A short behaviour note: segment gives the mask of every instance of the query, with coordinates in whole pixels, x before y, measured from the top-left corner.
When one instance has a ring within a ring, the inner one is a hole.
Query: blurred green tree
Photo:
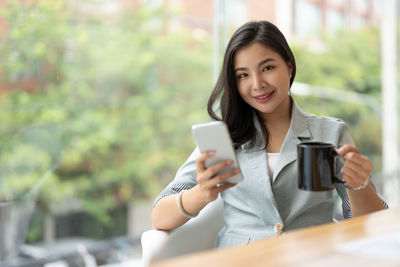
[[[41,187],[37,202],[42,210],[57,214],[83,210],[93,215],[106,226],[111,227],[114,221],[108,211],[127,202],[152,198],[173,176],[180,163],[185,159],[194,147],[190,134],[190,124],[206,120],[205,102],[212,85],[212,50],[210,40],[198,40],[183,30],[170,32],[162,22],[171,15],[161,9],[153,10],[144,7],[134,11],[118,13],[109,18],[81,13],[63,1],[41,0],[34,3],[10,2],[8,6],[2,9],[0,18],[7,23],[7,29],[1,36],[0,59],[0,70],[2,74],[0,97],[0,162],[2,169],[0,180],[2,187],[0,199],[13,200],[23,197],[44,177],[48,177]],[[21,141],[21,131],[30,136],[34,134],[37,125],[43,126],[28,145]],[[29,239],[34,240],[39,238],[40,231],[33,229]],[[53,170],[50,175],[45,176],[46,171]]]

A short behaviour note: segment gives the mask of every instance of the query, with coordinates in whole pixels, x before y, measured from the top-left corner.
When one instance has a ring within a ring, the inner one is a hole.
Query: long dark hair
[[[253,120],[253,114],[255,113],[262,129],[266,146],[268,143],[268,130],[257,112],[241,98],[238,91],[234,69],[234,56],[238,50],[255,42],[258,42],[272,49],[280,55],[287,64],[291,64],[292,68],[292,75],[290,79],[290,86],[292,85],[296,72],[295,58],[284,36],[276,26],[269,22],[265,21],[252,21],[246,23],[236,30],[229,42],[225,54],[222,69],[216,84],[208,101],[207,110],[212,119],[217,120],[222,120],[227,124],[235,149],[250,141],[251,146],[255,144],[257,132]],[[214,105],[220,97],[220,103],[221,117],[215,114]]]

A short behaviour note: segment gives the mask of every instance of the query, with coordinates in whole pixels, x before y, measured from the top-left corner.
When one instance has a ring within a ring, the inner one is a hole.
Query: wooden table
[[[360,266],[364,267],[371,266],[400,266],[400,263],[392,261],[363,256],[359,254],[338,251],[337,247],[344,243],[361,238],[371,237],[400,231],[400,207],[396,207],[336,223],[333,223],[299,230],[287,232],[277,237],[266,239],[244,246],[225,249],[214,250],[192,254],[157,262],[150,266],[155,267],[206,267],[213,266],[224,267],[277,266],[294,266],[298,267],[309,266],[333,266],[337,267],[350,266]]]

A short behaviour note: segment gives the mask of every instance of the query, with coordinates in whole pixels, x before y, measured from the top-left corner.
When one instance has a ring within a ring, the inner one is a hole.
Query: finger
[[[361,154],[357,153],[350,152],[343,156],[343,157],[346,163],[347,162],[357,165],[361,168],[372,169],[372,165],[369,159]]]
[[[356,146],[348,145],[347,144],[343,146],[337,150],[337,153],[340,155],[344,155],[349,152],[358,152],[359,154],[359,151]]]
[[[348,185],[352,186],[356,186],[358,185],[357,181],[356,181],[349,175],[345,173],[342,173],[342,178],[346,183]]]
[[[241,172],[239,168],[237,168],[233,170],[223,174],[221,174],[217,176],[210,180],[214,185],[215,186],[219,184],[221,184],[225,182],[230,178],[235,175]]]
[[[358,171],[355,170],[347,166],[346,166],[342,169],[341,174],[344,179],[346,176],[348,182],[351,181],[356,181],[361,178]]]
[[[199,174],[197,178],[197,183],[203,187],[209,188],[207,187],[211,187],[214,185],[209,185],[208,181],[209,181],[211,177],[210,176],[208,173],[204,172],[200,174]]]
[[[345,164],[344,168],[342,169],[342,173],[345,173],[352,176],[352,177],[357,178],[364,179],[364,178],[369,176],[370,172],[370,170],[364,168],[360,168],[359,166],[352,164]]]
[[[214,178],[215,174],[224,169],[232,165],[233,163],[233,161],[231,160],[226,160],[218,163],[207,168],[205,172],[206,172],[209,177],[210,178]]]
[[[361,176],[369,176],[370,173],[372,169],[372,163],[368,160],[367,160],[363,162],[363,164],[356,163],[351,161],[346,161],[344,165],[344,168],[348,168],[359,174]]]
[[[206,170],[205,165],[205,160],[214,156],[215,155],[215,151],[206,151],[208,152],[203,152],[196,160],[196,171],[198,174],[205,171]]]
[[[217,188],[218,193],[222,192],[228,189],[237,185],[237,183],[226,183],[218,187]]]
[[[357,152],[350,152],[343,156],[343,157],[345,161],[345,166],[347,165],[353,169],[358,172],[363,171],[367,172],[369,176],[369,173],[372,169],[372,164],[368,158]]]
[[[211,166],[208,168],[204,169],[204,171],[199,173],[198,176],[198,183],[202,183],[202,185],[209,187],[213,187],[218,183],[211,183],[206,184],[207,181],[210,180],[214,180],[216,173],[217,173],[225,168],[230,166],[233,162],[232,160],[225,160],[227,161],[222,161],[216,164]]]
[[[342,168],[341,174],[343,178],[349,180],[347,181],[352,181],[357,183],[361,183],[363,182],[365,178],[369,176],[369,174],[367,171],[358,169],[355,169],[348,166],[346,166]]]
[[[342,177],[346,182],[346,184],[351,185],[349,186],[357,187],[361,185],[365,182],[365,178],[363,179],[359,178],[361,179],[353,179],[355,178],[345,173],[344,174],[343,172]]]

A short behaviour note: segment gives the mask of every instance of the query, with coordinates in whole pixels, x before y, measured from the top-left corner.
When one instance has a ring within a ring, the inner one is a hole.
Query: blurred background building
[[[206,31],[211,35],[213,31],[215,8],[219,4],[221,13],[217,15],[224,17],[224,21],[220,21],[230,28],[235,28],[249,20],[268,20],[272,22],[282,29],[287,37],[306,38],[315,37],[322,33],[332,33],[341,28],[346,28],[357,29],[366,25],[378,25],[381,21],[381,1],[377,0],[340,0],[336,1],[330,0],[267,0],[263,1],[251,0],[216,1],[210,0],[203,1],[199,0],[186,1],[180,0],[168,0],[160,1],[155,0],[151,1],[137,1],[135,6],[144,5],[165,5],[180,11],[180,16],[173,18],[176,22],[194,29],[198,28]]]

